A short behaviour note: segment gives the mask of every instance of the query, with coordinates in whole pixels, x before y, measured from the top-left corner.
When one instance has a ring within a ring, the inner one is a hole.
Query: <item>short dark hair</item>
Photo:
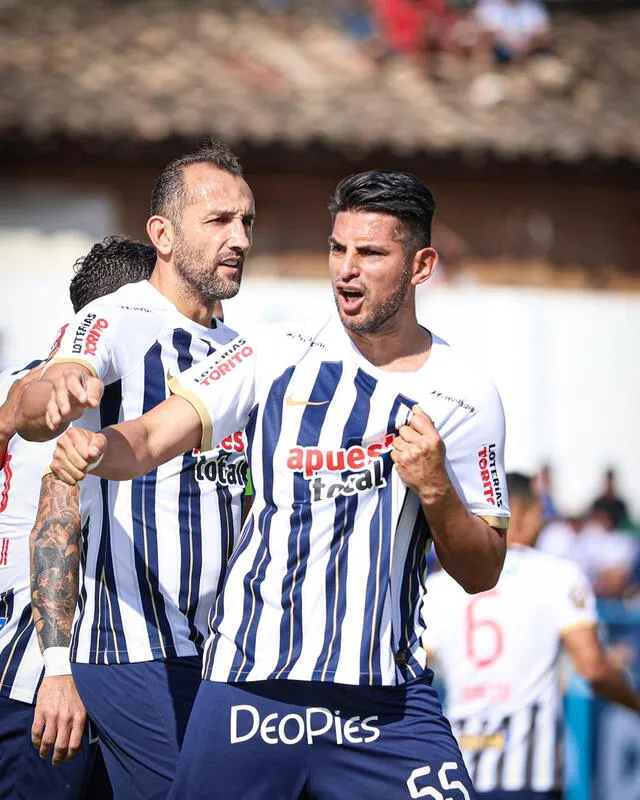
[[[528,506],[538,500],[538,495],[535,489],[533,479],[529,476],[516,472],[511,472],[506,474],[506,479],[508,494],[510,499],[519,498]]]
[[[111,236],[92,246],[88,254],[78,259],[74,266],[75,273],[70,283],[69,291],[71,302],[76,313],[90,302],[113,292],[128,283],[140,281],[149,277],[155,266],[156,252],[151,245],[131,240],[121,236]]]
[[[410,245],[415,250],[429,246],[431,242],[431,223],[436,207],[432,193],[414,174],[382,169],[376,169],[345,177],[337,186],[329,204],[329,210],[334,223],[337,213],[347,211],[374,212],[391,215],[403,221],[409,229],[411,238]]]
[[[207,140],[197,151],[181,156],[167,164],[156,181],[152,191],[150,209],[150,216],[160,215],[168,218],[174,225],[178,226],[180,221],[180,212],[189,199],[187,188],[184,181],[184,168],[193,164],[208,164],[232,175],[242,176],[242,167],[239,160],[225,144],[214,138]]]

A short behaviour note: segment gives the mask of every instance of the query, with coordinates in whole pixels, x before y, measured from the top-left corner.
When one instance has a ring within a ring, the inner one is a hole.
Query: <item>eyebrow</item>
[[[370,243],[363,243],[356,246],[356,250],[360,252],[363,251],[376,251],[382,254],[389,254],[389,249],[381,245],[372,242]],[[346,245],[338,240],[334,236],[330,236],[328,240],[329,246],[347,247]]]
[[[232,209],[217,209],[213,208],[206,211],[203,216],[204,218],[213,217],[236,216],[239,211]],[[242,218],[246,220],[249,219],[254,220],[256,215],[255,211],[249,211],[242,214]]]

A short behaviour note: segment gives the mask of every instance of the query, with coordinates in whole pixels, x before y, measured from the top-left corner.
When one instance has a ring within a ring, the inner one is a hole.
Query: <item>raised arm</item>
[[[42,757],[47,758],[52,748],[54,766],[72,758],[79,750],[86,721],[86,713],[72,679],[69,658],[72,626],[79,590],[80,515],[79,510],[79,490],[57,481],[53,475],[46,475],[42,480],[38,514],[30,537],[31,587],[33,617],[41,649],[45,655],[45,676],[39,688],[32,730],[32,741]]]
[[[66,429],[69,423],[80,418],[86,409],[98,407],[104,388],[102,381],[94,375],[86,365],[75,363],[52,364],[41,378],[24,389],[15,417],[15,425],[18,433],[24,438],[31,441],[47,441],[57,436]]]
[[[124,422],[95,433],[76,427],[72,428],[59,438],[51,467],[53,474],[60,480],[72,486],[84,478],[88,472],[110,480],[127,480],[145,473],[179,455],[200,446],[202,438],[202,425],[200,417],[192,405],[181,397],[174,395],[136,420]]]

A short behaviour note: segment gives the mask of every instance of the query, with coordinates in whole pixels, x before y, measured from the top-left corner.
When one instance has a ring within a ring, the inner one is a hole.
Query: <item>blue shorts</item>
[[[97,748],[89,745],[89,739],[86,731],[83,741],[83,748],[73,760],[54,767],[49,760],[41,759],[31,740],[31,731],[34,715],[34,705],[0,696],[0,798],[8,800],[76,800],[90,796],[88,790],[93,762]]]
[[[130,800],[165,798],[172,782],[189,715],[200,683],[201,659],[194,656],[130,664],[113,665],[72,664],[74,681],[97,733],[115,797]]]
[[[231,800],[297,800],[301,795],[316,800],[351,800],[364,797],[405,800],[412,797],[445,797],[457,800],[476,798],[460,752],[431,683],[430,672],[423,677],[397,687],[348,686],[339,684],[285,680],[228,684],[203,681],[194,705],[170,797],[174,800],[222,799]],[[429,787],[435,788],[440,794],[424,791]]]

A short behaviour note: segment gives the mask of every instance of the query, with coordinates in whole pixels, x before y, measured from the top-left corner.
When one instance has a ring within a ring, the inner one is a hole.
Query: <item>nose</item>
[[[338,277],[345,282],[351,280],[359,275],[359,261],[358,254],[354,251],[347,250],[344,254],[339,263],[338,273]]]
[[[252,242],[252,238],[251,229],[247,227],[242,219],[234,219],[232,224],[227,243],[230,249],[245,253],[250,249]]]

